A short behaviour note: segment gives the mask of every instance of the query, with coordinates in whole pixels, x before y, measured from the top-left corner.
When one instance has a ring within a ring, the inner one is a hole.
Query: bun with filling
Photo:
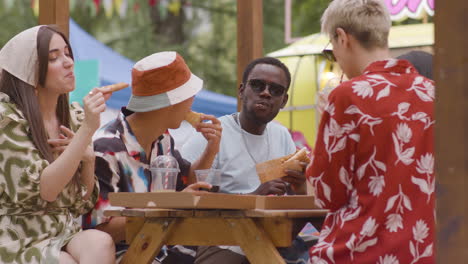
[[[189,111],[185,117],[185,120],[189,123],[195,128],[199,125],[198,124],[202,122],[202,115],[203,114],[199,113],[193,111]]]

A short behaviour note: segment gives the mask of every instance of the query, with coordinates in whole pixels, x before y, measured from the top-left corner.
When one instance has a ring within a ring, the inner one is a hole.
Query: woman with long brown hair
[[[20,33],[11,39],[0,51],[0,227],[0,263],[114,263],[114,246],[110,236],[97,230],[83,231],[73,219],[93,208],[99,192],[94,173],[94,162],[95,158],[91,143],[92,136],[99,126],[101,112],[105,111],[105,101],[111,94],[98,89],[92,90],[83,100],[83,110],[76,102],[70,106],[68,100],[68,93],[74,90],[75,86],[73,54],[67,38],[53,26],[36,26]]]

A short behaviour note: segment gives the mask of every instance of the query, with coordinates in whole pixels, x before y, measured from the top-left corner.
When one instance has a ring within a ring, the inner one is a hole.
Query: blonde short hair
[[[388,47],[388,36],[391,25],[391,21],[389,13],[385,5],[383,0],[333,0],[323,14],[321,20],[322,32],[329,35],[330,39],[336,37],[336,29],[341,28],[346,32],[356,38],[363,47],[369,50],[377,47],[382,48]]]

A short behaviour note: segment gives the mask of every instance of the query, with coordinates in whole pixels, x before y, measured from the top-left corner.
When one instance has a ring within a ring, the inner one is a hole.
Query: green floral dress
[[[92,209],[99,192],[97,181],[90,200],[83,200],[83,196],[87,191],[85,186],[71,181],[54,202],[48,202],[40,198],[39,186],[41,173],[50,163],[41,158],[37,149],[29,136],[30,132],[28,123],[22,114],[4,93],[0,93],[0,263],[45,263],[49,264],[58,263],[60,251],[81,228],[73,219]],[[75,102],[71,107],[71,129],[76,131],[84,117],[84,112]]]

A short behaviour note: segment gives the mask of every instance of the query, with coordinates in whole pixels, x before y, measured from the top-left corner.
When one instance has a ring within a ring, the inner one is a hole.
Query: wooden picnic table
[[[136,209],[125,209],[109,210],[105,212],[105,216],[122,216],[127,217],[126,224],[126,241],[130,246],[121,263],[151,263],[163,245],[211,246],[220,245],[237,245],[241,247],[249,261],[254,264],[259,263],[273,264],[278,263],[285,263],[283,259],[279,254],[276,247],[288,247],[297,233],[297,222],[303,224],[308,221],[316,226],[320,226],[328,210],[311,209],[293,210],[277,210],[245,209],[241,210],[195,209],[184,210],[176,209]]]

